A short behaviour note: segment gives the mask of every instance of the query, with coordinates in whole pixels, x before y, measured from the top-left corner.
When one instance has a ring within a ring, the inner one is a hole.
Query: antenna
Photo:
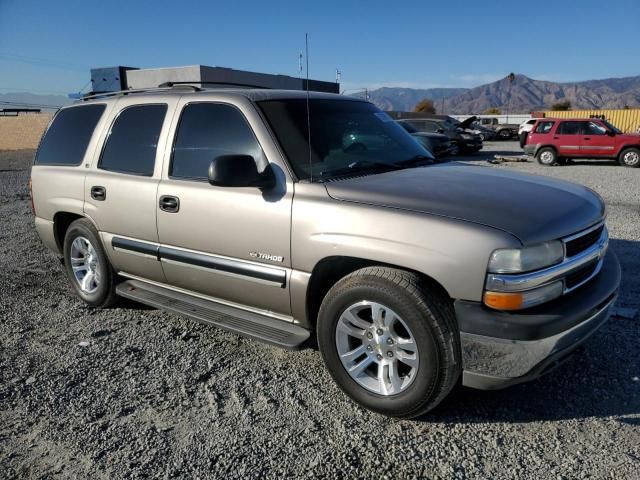
[[[306,102],[307,118],[308,140],[309,169],[310,175],[310,182],[313,182],[312,153],[311,155],[311,135],[310,112],[309,85],[309,58],[308,37],[308,33],[305,33],[305,50],[306,72]]]

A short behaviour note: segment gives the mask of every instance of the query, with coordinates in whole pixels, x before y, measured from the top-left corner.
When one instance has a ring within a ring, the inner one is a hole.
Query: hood
[[[466,129],[470,127],[470,125],[478,118],[475,116],[473,116],[466,119],[458,124],[457,127],[458,128]]]
[[[640,142],[640,134],[630,133],[620,133],[622,134],[617,134],[616,137],[633,142]]]
[[[502,171],[494,168],[449,163],[418,168],[408,169],[325,183],[328,193],[333,199],[413,211],[458,219],[488,226],[510,233],[526,244],[532,244],[569,235],[588,227],[600,220],[604,214],[604,204],[594,192],[583,186],[546,177]]]

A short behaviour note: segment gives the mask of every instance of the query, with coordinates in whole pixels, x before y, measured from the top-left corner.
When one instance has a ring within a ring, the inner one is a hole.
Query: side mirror
[[[437,130],[436,128],[436,133],[438,133],[442,134],[446,131],[442,128],[438,128]]]
[[[210,164],[208,174],[208,180],[211,185],[225,187],[255,187],[263,189],[271,188],[275,186],[275,178],[270,168],[265,169],[263,173],[258,172],[255,160],[252,156],[246,155],[224,155],[215,158]]]
[[[616,132],[612,130],[607,130],[606,133],[607,135],[612,137],[616,135]]]

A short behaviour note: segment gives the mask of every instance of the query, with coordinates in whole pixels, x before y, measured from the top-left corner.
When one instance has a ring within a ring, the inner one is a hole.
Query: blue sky
[[[89,67],[120,65],[150,67],[202,64],[298,76],[298,54],[304,46],[304,32],[310,34],[310,73],[313,78],[334,80],[336,67],[342,71],[343,88],[391,86],[423,87],[446,86],[474,86],[494,80],[512,72],[555,81],[573,81],[640,74],[638,30],[634,24],[640,16],[640,1],[585,0],[536,2],[532,1],[402,1],[333,2],[229,1],[216,2],[111,0],[107,1],[0,0],[0,93],[25,89],[39,93],[79,91],[89,79]]]

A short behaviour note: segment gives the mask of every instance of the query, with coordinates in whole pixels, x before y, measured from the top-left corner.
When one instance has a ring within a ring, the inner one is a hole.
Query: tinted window
[[[549,121],[540,121],[536,127],[535,128],[535,133],[539,133],[543,134],[548,133],[551,129],[554,123],[555,122]]]
[[[229,105],[210,103],[187,104],[182,113],[174,145],[170,175],[173,177],[195,179],[207,179],[209,166],[214,158],[224,155],[249,155],[255,158],[259,166],[265,163],[261,148],[252,131],[241,112]]]
[[[574,121],[566,121],[568,122],[563,122],[559,125],[557,130],[557,134],[572,135],[577,135],[586,132],[584,122]]]
[[[112,126],[101,157],[99,168],[106,170],[124,173],[148,176],[153,175],[157,145],[167,108],[167,105],[140,105],[126,108],[120,112]]]
[[[417,133],[418,131],[418,129],[413,125],[407,122],[403,122],[405,121],[401,122],[397,122],[409,133]]]
[[[95,128],[106,106],[93,104],[84,106],[62,109],[56,116],[41,142],[36,158],[35,163],[45,165],[79,165],[82,161],[86,150]]]
[[[593,122],[589,122],[587,126],[588,130],[587,131],[588,134],[593,135],[605,135],[606,133],[606,128],[601,125]]]

